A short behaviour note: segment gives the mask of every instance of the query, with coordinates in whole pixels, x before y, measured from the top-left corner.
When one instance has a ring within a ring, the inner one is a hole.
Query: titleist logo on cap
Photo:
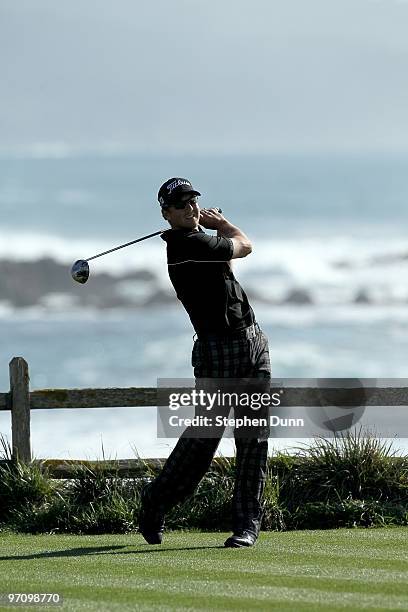
[[[183,185],[192,186],[190,182],[184,179],[178,179],[167,185],[168,195],[170,195],[175,188],[181,185]]]

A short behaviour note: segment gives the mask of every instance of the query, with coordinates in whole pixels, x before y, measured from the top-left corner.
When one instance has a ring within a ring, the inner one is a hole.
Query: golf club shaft
[[[126,247],[136,243],[147,239],[154,236],[162,234],[165,230],[160,230],[160,231],[153,233],[127,243],[116,247],[86,259],[85,261],[89,262],[90,261],[94,259],[112,252]],[[222,209],[218,208],[218,212],[222,213]]]
[[[161,234],[166,230],[160,230],[160,231],[153,233],[127,243],[116,247],[101,253],[93,256],[85,260],[85,261],[89,261],[117,250],[128,246],[144,240],[157,235]]]

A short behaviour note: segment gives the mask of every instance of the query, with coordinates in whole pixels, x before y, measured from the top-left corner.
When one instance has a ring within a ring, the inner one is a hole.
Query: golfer
[[[230,260],[245,257],[251,253],[252,247],[248,237],[237,227],[232,224],[215,208],[199,210],[198,198],[201,194],[195,190],[189,180],[182,178],[171,178],[162,185],[158,194],[162,215],[172,227],[161,235],[167,244],[168,272],[178,298],[186,309],[197,336],[192,353],[192,363],[196,379],[259,379],[269,391],[271,373],[267,338],[259,327],[245,293],[232,272]],[[157,478],[143,489],[139,522],[139,530],[149,544],[159,544],[162,540],[165,514],[175,505],[191,495],[210,466],[223,432],[198,438],[192,427],[188,427],[178,441]],[[236,475],[232,505],[233,517],[233,534],[225,542],[226,547],[254,546],[259,533],[262,515],[262,495],[265,483],[269,428],[263,428],[255,435],[243,437],[234,433],[236,448]],[[202,228],[216,230],[217,235],[206,233]]]

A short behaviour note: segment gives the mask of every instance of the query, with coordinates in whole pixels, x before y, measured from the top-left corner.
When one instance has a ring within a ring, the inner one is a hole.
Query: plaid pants
[[[192,351],[192,363],[196,379],[205,378],[230,378],[234,379],[251,378],[258,378],[265,391],[269,391],[271,372],[267,337],[263,333],[257,324],[235,336],[196,340]],[[210,466],[223,432],[216,438],[202,438],[192,437],[194,433],[192,427],[188,427],[181,436],[158,476],[148,487],[148,496],[152,504],[164,513],[192,494]],[[241,438],[234,432],[236,448],[236,475],[233,498],[233,531],[237,532],[246,528],[258,534],[262,515],[261,500],[265,482],[268,445],[268,432],[261,437]]]

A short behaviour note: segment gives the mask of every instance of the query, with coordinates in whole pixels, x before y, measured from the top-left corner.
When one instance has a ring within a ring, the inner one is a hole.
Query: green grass
[[[64,610],[163,610],[291,610],[296,611],[343,610],[408,610],[408,528],[392,528],[335,530],[262,533],[257,546],[251,549],[226,549],[221,546],[228,533],[174,532],[166,534],[162,546],[147,546],[139,534],[127,535],[32,535],[0,532],[0,592],[58,592],[64,597]]]

